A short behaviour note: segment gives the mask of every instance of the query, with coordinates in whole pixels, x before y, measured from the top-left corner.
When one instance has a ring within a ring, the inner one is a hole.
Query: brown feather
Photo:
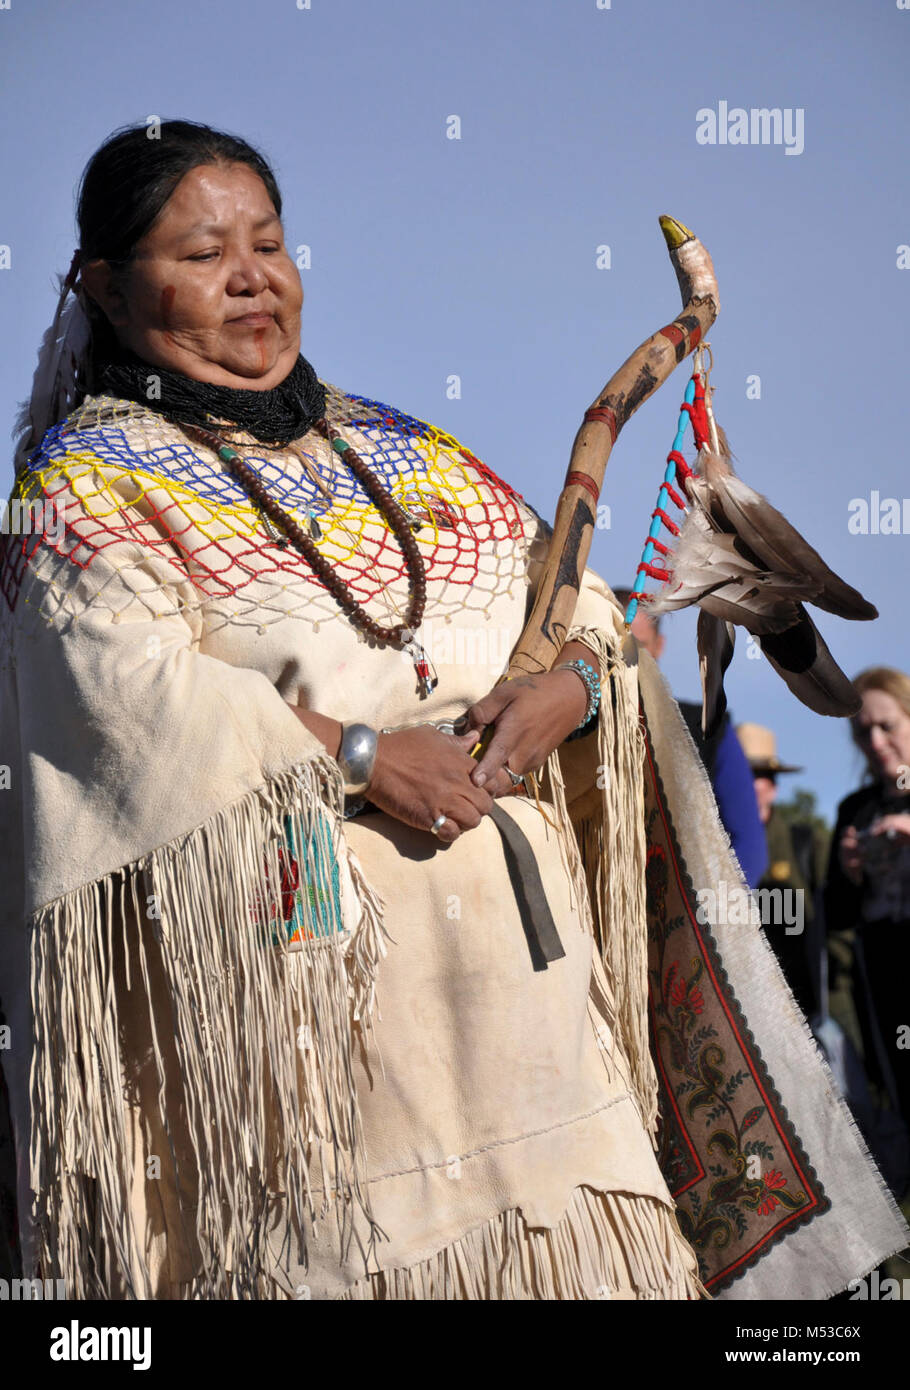
[[[716,491],[726,524],[725,530],[736,535],[768,570],[802,575],[806,586],[805,597],[821,608],[842,617],[855,620],[870,620],[878,616],[877,610],[857,591],[829,568],[818,553],[775,507],[732,473]]]
[[[697,639],[702,690],[702,731],[706,739],[711,738],[719,727],[727,706],[723,682],[724,675],[732,659],[735,640],[735,629],[732,624],[723,622],[702,609],[699,613],[697,628]]]
[[[835,661],[809,614],[801,607],[799,622],[784,632],[759,638],[762,651],[793,692],[804,704],[817,713],[831,716],[850,717],[858,711],[862,703],[851,682]]]
[[[697,461],[698,472],[687,481],[690,508],[667,562],[671,577],[665,589],[653,598],[649,610],[656,614],[693,605],[700,606],[698,641],[703,690],[703,727],[716,727],[724,709],[723,677],[733,653],[728,627],[736,623],[758,637],[766,657],[798,698],[817,713],[848,716],[860,706],[852,686],[836,662],[803,605],[805,601],[850,620],[870,620],[878,612],[859,592],[840,578],[777,509],[734,474],[727,435],[718,427],[718,451],[703,449]]]

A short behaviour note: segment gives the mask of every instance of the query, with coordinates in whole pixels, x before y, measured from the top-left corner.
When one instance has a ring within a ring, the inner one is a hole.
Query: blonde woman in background
[[[831,984],[849,1032],[861,1043],[869,1081],[889,1103],[875,1121],[870,1143],[897,1196],[907,1195],[910,1179],[907,1129],[910,1124],[910,1009],[907,1004],[907,978],[910,971],[910,675],[888,666],[865,669],[854,681],[863,705],[852,721],[853,740],[867,762],[867,780],[839,804],[824,892],[831,958]],[[856,1013],[846,998],[850,992]]]

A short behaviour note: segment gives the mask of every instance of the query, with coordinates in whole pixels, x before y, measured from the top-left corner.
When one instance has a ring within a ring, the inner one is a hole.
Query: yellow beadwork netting
[[[292,545],[282,548],[247,493],[215,454],[146,406],[103,395],[89,398],[66,420],[53,427],[18,476],[4,517],[0,569],[0,590],[7,612],[19,615],[35,601],[45,622],[76,620],[87,605],[107,605],[116,621],[126,578],[130,596],[160,615],[164,588],[183,612],[203,608],[208,625],[254,619],[260,626],[293,614],[314,624],[344,617],[335,601]],[[427,571],[428,612],[446,621],[467,610],[486,614],[494,598],[527,576],[528,542],[540,521],[519,495],[446,432],[388,406],[327,386],[326,415],[411,515]],[[364,607],[381,622],[404,612],[408,580],[402,552],[389,526],[339,457],[314,430],[290,448],[270,448],[241,433],[222,431],[275,498],[309,533]],[[36,596],[27,593],[30,577],[36,581]]]

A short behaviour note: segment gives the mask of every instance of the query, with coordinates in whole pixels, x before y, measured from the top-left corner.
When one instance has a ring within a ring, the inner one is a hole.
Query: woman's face
[[[881,690],[871,689],[863,693],[861,710],[853,719],[854,738],[867,760],[871,771],[881,781],[895,783],[902,769],[910,768],[910,718],[893,697]]]
[[[119,279],[106,273],[104,261],[83,270],[83,281],[111,319],[121,343],[143,359],[201,381],[242,389],[268,389],[282,381],[292,369],[300,350],[300,319],[303,293],[297,266],[284,247],[283,228],[262,180],[248,165],[199,165],[184,176],[148,233],[136,246],[133,260]]]

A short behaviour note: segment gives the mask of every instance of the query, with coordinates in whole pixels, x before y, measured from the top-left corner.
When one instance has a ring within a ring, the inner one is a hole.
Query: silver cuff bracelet
[[[343,723],[341,744],[337,760],[342,774],[345,796],[357,796],[366,791],[371,780],[377,747],[378,736],[376,730],[362,723]]]

